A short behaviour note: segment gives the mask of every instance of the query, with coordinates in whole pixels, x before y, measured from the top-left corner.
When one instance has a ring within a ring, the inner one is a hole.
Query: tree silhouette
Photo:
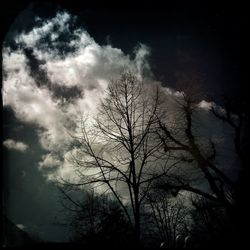
[[[160,235],[162,243],[164,241],[164,247],[169,248],[176,248],[183,247],[184,238],[188,233],[188,214],[189,212],[182,199],[183,198],[177,199],[170,194],[164,192],[160,192],[156,190],[154,192],[150,192],[147,196],[147,201],[151,211],[152,216],[158,230],[158,234]]]
[[[216,157],[216,146],[212,139],[210,138],[205,151],[200,135],[194,134],[199,126],[196,117],[199,100],[199,93],[196,88],[191,85],[185,92],[181,92],[179,96],[175,98],[175,100],[177,107],[176,114],[174,118],[174,127],[169,124],[168,117],[158,116],[159,128],[158,134],[163,143],[166,152],[170,151],[174,152],[177,159],[179,158],[185,164],[185,168],[189,167],[192,174],[187,174],[184,176],[178,176],[166,179],[165,189],[169,189],[184,190],[195,193],[213,201],[218,202],[230,209],[233,204],[235,183],[228,177],[226,173],[217,166],[214,160]],[[199,176],[196,178],[202,178],[209,185],[210,191],[206,191],[198,186],[193,184],[191,180],[186,180],[187,175],[191,175],[193,174]]]
[[[88,191],[79,190],[79,194],[81,194],[82,199],[78,199],[74,198],[74,203],[72,203],[73,199],[71,194],[71,200],[68,199],[64,199],[64,207],[70,212],[67,219],[72,235],[71,240],[72,242],[81,243],[89,247],[120,246],[124,247],[129,246],[132,233],[130,225],[119,205],[116,201],[112,199],[107,195],[99,195],[92,190]]]
[[[95,241],[96,238],[109,241],[112,235],[116,238],[120,237],[131,229],[133,233],[133,242],[136,247],[140,247],[142,212],[153,216],[161,238],[167,241],[170,247],[177,247],[176,236],[186,229],[186,217],[189,210],[179,203],[177,197],[181,190],[198,196],[193,205],[198,217],[193,217],[194,221],[202,222],[209,228],[213,223],[216,216],[227,219],[233,211],[236,198],[236,184],[221,167],[217,160],[217,145],[211,138],[207,138],[198,131],[199,125],[199,105],[201,98],[199,88],[194,84],[186,85],[185,91],[169,95],[167,91],[155,84],[140,80],[133,73],[126,71],[121,74],[119,79],[111,81],[103,98],[98,107],[98,113],[89,118],[82,119],[78,135],[74,135],[75,142],[71,157],[72,170],[75,174],[75,179],[61,179],[61,190],[65,197],[73,206],[78,208],[74,226],[76,230],[79,228],[78,234]],[[93,208],[90,201],[87,211],[67,191],[82,190],[86,186],[95,189],[98,194],[108,194],[120,206],[112,210],[105,208],[106,212],[98,216],[100,205],[97,198],[93,198]],[[236,153],[241,157],[239,139],[242,127],[241,118],[236,118],[228,111],[222,114],[214,107],[210,110],[218,119],[228,123],[235,129],[235,145]],[[120,232],[115,221],[121,222],[122,227],[127,228],[124,232]],[[81,223],[84,217],[88,229],[86,234]],[[222,226],[218,223],[216,231],[221,232]],[[205,223],[203,216],[207,216],[210,220]],[[165,192],[171,193],[171,200]],[[221,213],[214,213],[218,207]],[[200,209],[202,203],[204,208]],[[114,240],[115,244],[120,244]]]
[[[75,172],[78,176],[78,182],[71,182],[68,180],[63,180],[64,186],[72,187],[88,185],[92,185],[104,192],[112,193],[114,198],[117,200],[127,217],[133,227],[135,244],[139,247],[140,241],[140,212],[142,204],[154,180],[161,178],[165,175],[169,167],[166,155],[162,153],[162,143],[155,132],[158,126],[158,120],[156,114],[160,112],[158,109],[160,101],[159,86],[152,84],[147,84],[139,80],[135,75],[130,72],[125,72],[121,74],[120,79],[111,81],[106,92],[106,96],[99,106],[98,114],[92,123],[85,119],[81,123],[81,133],[79,137],[74,136],[79,146],[77,151],[72,157],[72,162]]]
[[[158,187],[167,190],[172,190],[176,195],[181,190],[185,190],[196,195],[196,200],[191,202],[194,208],[193,214],[194,228],[193,232],[195,239],[194,246],[203,247],[205,242],[206,247],[213,246],[229,246],[235,244],[234,246],[239,246],[241,240],[244,239],[245,232],[241,226],[249,217],[246,209],[245,196],[246,185],[249,176],[248,171],[248,160],[246,147],[242,141],[246,141],[245,135],[248,118],[246,110],[239,105],[233,107],[231,98],[227,99],[223,107],[219,107],[214,104],[209,107],[207,112],[214,114],[214,120],[218,123],[221,121],[227,125],[233,135],[232,140],[235,150],[235,158],[241,159],[235,164],[240,177],[232,179],[222,167],[224,163],[219,161],[217,157],[217,145],[211,138],[207,138],[198,132],[200,125],[199,114],[199,104],[202,99],[201,91],[197,85],[189,79],[184,88],[184,92],[179,92],[178,97],[174,97],[177,108],[175,111],[174,122],[169,123],[168,117],[159,116],[159,129],[158,134],[163,143],[165,151],[172,151],[172,153],[177,159],[181,159],[183,163],[182,169],[186,170],[183,174],[168,176],[163,183],[158,183]],[[201,185],[195,184],[200,180]],[[205,183],[207,183],[207,187],[203,188]],[[211,122],[210,126],[214,126]]]

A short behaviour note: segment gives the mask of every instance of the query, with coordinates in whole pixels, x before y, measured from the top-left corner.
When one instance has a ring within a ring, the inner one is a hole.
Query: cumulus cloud
[[[24,46],[28,45],[31,47],[35,47],[39,45],[40,44],[40,40],[44,38],[49,35],[49,37],[51,41],[55,41],[58,37],[59,36],[58,32],[64,32],[68,30],[69,26],[70,15],[68,13],[64,12],[62,13],[58,13],[55,17],[50,20],[44,21],[41,27],[34,27],[30,32],[16,36],[15,41],[18,44],[23,44]],[[42,20],[40,18],[36,18],[37,23]],[[55,33],[55,26],[57,30]]]
[[[60,166],[61,162],[56,155],[52,155],[50,152],[49,154],[43,155],[42,160],[43,161],[39,162],[39,167],[40,169],[44,167],[47,168],[52,168]]]
[[[22,230],[26,229],[26,227],[22,224],[16,224],[17,227]]]
[[[11,149],[22,152],[28,151],[26,150],[30,147],[29,146],[22,142],[19,142],[12,139],[8,139],[4,141],[3,144],[3,145],[9,149]]]
[[[199,107],[205,110],[211,110],[211,109],[213,105],[213,103],[212,102],[208,102],[204,100],[203,100],[198,104],[198,108]]]
[[[73,141],[71,134],[75,134],[82,114],[89,114],[89,116],[96,114],[98,104],[105,94],[106,89],[111,79],[117,79],[124,68],[131,70],[140,78],[142,74],[147,76],[146,81],[155,81],[147,59],[150,54],[150,50],[146,45],[137,44],[132,55],[126,54],[119,48],[115,48],[110,45],[99,45],[86,30],[75,25],[75,17],[66,12],[59,12],[53,18],[44,20],[38,17],[34,18],[34,26],[32,30],[20,32],[12,32],[16,47],[5,44],[3,48],[3,71],[4,75],[2,93],[4,106],[8,106],[13,109],[17,118],[25,122],[36,124],[39,128],[37,132],[40,144],[48,153],[42,156],[38,165],[41,170],[50,170],[48,175],[51,180],[58,174],[69,176],[72,171],[68,157],[72,150],[70,145]],[[7,140],[4,146],[24,152],[28,147],[24,144],[11,140]],[[172,99],[181,97],[183,93],[165,87],[165,92],[170,96],[169,103],[174,108],[174,103]],[[199,105],[202,111],[210,109],[212,104],[202,101]]]
[[[20,32],[12,32],[16,46],[13,48],[7,44],[3,47],[3,67],[4,75],[2,93],[4,106],[10,106],[14,111],[17,118],[23,121],[35,124],[39,127],[38,134],[40,143],[44,149],[52,153],[43,156],[39,165],[40,169],[57,167],[60,161],[57,155],[63,156],[69,151],[68,146],[72,140],[70,134],[75,133],[81,114],[93,115],[100,100],[104,96],[106,87],[111,79],[116,79],[124,68],[131,69],[138,75],[142,73],[142,66],[150,73],[150,69],[146,59],[149,54],[149,48],[141,44],[135,46],[134,55],[126,55],[121,49],[112,47],[110,45],[100,46],[83,28],[74,26],[75,17],[66,12],[58,12],[54,18],[44,20],[38,17],[34,18],[34,26],[32,30]],[[15,145],[12,141],[5,145]]]

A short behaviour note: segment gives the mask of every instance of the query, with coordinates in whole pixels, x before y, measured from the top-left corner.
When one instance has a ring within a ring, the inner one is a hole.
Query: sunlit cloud
[[[70,26],[77,19],[68,13],[59,11],[54,18],[43,20],[37,16],[33,29],[27,32],[20,32],[13,38],[18,49],[13,49],[6,44],[3,49],[3,69],[5,74],[2,92],[4,106],[9,106],[14,110],[16,117],[22,121],[34,124],[39,127],[37,132],[41,146],[51,154],[43,155],[39,164],[39,169],[50,168],[55,169],[61,164],[59,157],[63,158],[70,150],[69,146],[72,141],[70,134],[77,132],[78,122],[83,114],[93,116],[101,99],[105,94],[105,90],[110,80],[118,78],[124,68],[130,69],[139,76],[142,72],[142,68],[146,69],[150,75],[150,67],[146,60],[150,53],[148,47],[142,44],[135,45],[134,55],[127,55],[120,49],[109,45],[101,46],[91,37],[85,29]],[[62,38],[69,37],[63,45]],[[68,164],[64,163],[60,165],[67,168]],[[36,63],[36,71],[32,68]]]
[[[132,54],[125,54],[120,48],[116,48],[110,45],[99,45],[85,29],[72,25],[77,18],[66,12],[58,12],[54,18],[44,20],[38,17],[35,20],[33,30],[18,33],[14,38],[17,48],[12,48],[6,44],[3,48],[3,70],[4,74],[2,91],[3,105],[11,107],[19,120],[36,125],[40,144],[44,150],[48,151],[41,159],[38,165],[39,169],[46,172],[47,176],[51,179],[58,175],[68,176],[72,174],[72,167],[67,158],[72,150],[73,139],[71,135],[78,133],[79,122],[83,116],[94,117],[101,99],[105,96],[105,91],[111,79],[117,79],[124,69],[131,70],[139,79],[146,74],[145,82],[157,83],[154,77],[148,59],[150,52],[150,48],[142,43],[135,44],[135,48]],[[168,100],[169,122],[174,121],[177,108],[175,100],[182,97],[184,93],[162,86]],[[6,147],[13,148],[19,146],[19,151],[23,152],[28,149],[23,145],[10,141],[5,143]],[[202,100],[198,105],[202,112],[209,110],[213,104]],[[208,116],[200,115],[206,125],[208,120],[212,118]],[[217,138],[216,131],[212,137]],[[49,174],[45,171],[50,169]]]

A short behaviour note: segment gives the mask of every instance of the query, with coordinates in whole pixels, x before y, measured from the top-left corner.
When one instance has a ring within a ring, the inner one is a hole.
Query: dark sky
[[[203,77],[202,86],[208,98],[220,102],[221,95],[225,93],[231,95],[245,97],[245,81],[246,77],[243,73],[242,60],[242,52],[247,30],[248,19],[245,11],[246,7],[239,4],[213,4],[202,1],[170,1],[163,6],[146,4],[141,5],[124,5],[116,6],[106,3],[95,5],[86,3],[86,1],[52,1],[43,4],[38,1],[33,7],[34,12],[45,18],[52,18],[58,10],[65,10],[78,17],[76,24],[83,26],[99,45],[110,43],[112,47],[119,48],[126,54],[131,54],[139,42],[147,45],[151,49],[150,62],[151,68],[157,79],[167,86],[175,87],[175,83],[179,72],[193,72]],[[3,108],[3,140],[10,138],[32,145],[32,150],[27,155],[3,148],[5,170],[4,175],[5,185],[8,195],[8,214],[15,224],[23,224],[31,231],[38,231],[41,236],[49,240],[59,241],[65,239],[66,230],[53,227],[54,217],[59,215],[58,211],[60,207],[57,202],[57,192],[53,186],[47,183],[45,179],[38,170],[38,162],[45,151],[38,142],[36,130],[41,129],[33,124],[26,123],[18,120],[10,109]],[[1,38],[3,39],[18,15],[29,6],[30,1],[9,1],[1,1],[3,24]],[[25,21],[14,27],[29,31],[33,24],[33,20],[26,17]],[[46,204],[50,204],[49,208]]]
[[[131,52],[138,41],[150,46],[152,53],[151,60],[151,64],[153,71],[158,78],[169,85],[174,85],[176,71],[191,70],[201,75],[204,79],[204,86],[206,91],[212,95],[216,95],[225,94],[222,92],[236,93],[241,91],[240,84],[242,73],[240,68],[241,64],[243,46],[246,38],[247,26],[249,20],[246,12],[245,5],[232,3],[212,3],[208,1],[167,1],[165,5],[151,4],[130,4],[115,5],[108,2],[95,5],[85,1],[56,1],[50,1],[46,4],[38,5],[36,12],[46,17],[53,15],[58,8],[65,9],[78,16],[78,22],[82,24],[95,39],[100,44],[104,44],[108,41],[115,47],[119,47],[125,52]],[[31,1],[3,1],[2,6],[4,21],[4,32],[6,32],[13,19],[21,10],[26,8]]]

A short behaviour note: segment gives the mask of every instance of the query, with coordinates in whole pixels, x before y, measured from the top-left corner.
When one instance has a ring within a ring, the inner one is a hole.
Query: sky
[[[181,72],[190,72],[200,75],[202,79],[202,87],[205,94],[203,104],[204,120],[206,125],[206,106],[209,101],[221,102],[221,95],[225,93],[237,96],[242,94],[242,86],[240,82],[240,49],[241,39],[240,26],[244,18],[237,8],[210,5],[178,4],[170,4],[163,8],[151,7],[143,8],[99,7],[85,6],[81,4],[55,1],[48,3],[28,3],[21,6],[11,3],[4,5],[5,16],[13,12],[17,14],[9,22],[10,26],[6,30],[2,48],[3,82],[2,94],[3,108],[3,144],[4,182],[6,201],[6,213],[13,222],[31,233],[37,234],[43,239],[51,241],[64,241],[68,234],[66,229],[55,224],[64,217],[58,202],[59,193],[51,181],[58,175],[71,176],[70,165],[67,160],[71,151],[70,144],[72,139],[68,132],[74,132],[80,114],[95,114],[98,103],[111,78],[116,79],[124,67],[135,69],[138,75],[143,73],[153,82],[158,82],[166,88],[176,88],[176,83]]]

